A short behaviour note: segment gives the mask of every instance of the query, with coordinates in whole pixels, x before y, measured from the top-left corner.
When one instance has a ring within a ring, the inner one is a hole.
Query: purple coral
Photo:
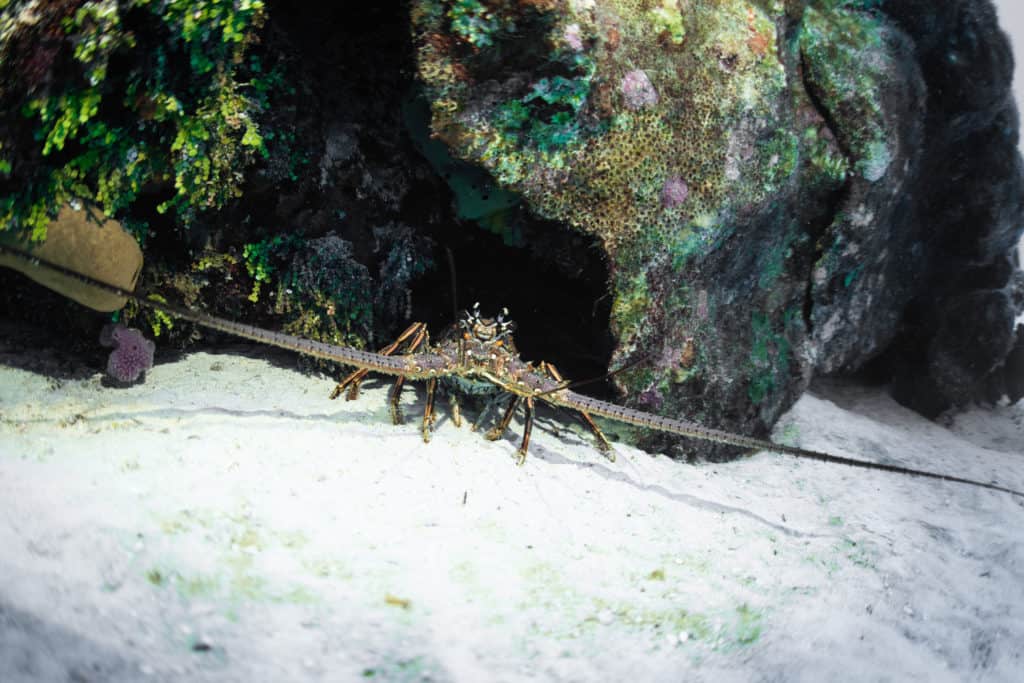
[[[574,23],[565,28],[563,36],[564,39],[571,49],[577,52],[581,52],[584,48],[580,26]]]
[[[658,94],[646,73],[642,70],[637,69],[626,73],[619,85],[627,107],[633,110],[637,110],[647,106],[656,105],[659,101]]]
[[[118,325],[106,326],[100,336],[100,343],[105,346],[114,346],[113,350],[108,358],[107,373],[116,380],[123,383],[131,383],[135,381],[147,370],[152,367],[155,345],[152,341],[146,339],[138,329]]]
[[[685,202],[689,193],[689,189],[685,180],[678,176],[673,176],[665,181],[662,190],[662,203],[665,208],[673,208]]]

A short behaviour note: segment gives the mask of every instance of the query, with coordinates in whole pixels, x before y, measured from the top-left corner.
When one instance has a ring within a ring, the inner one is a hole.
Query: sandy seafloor
[[[617,462],[605,461],[573,419],[550,411],[540,415],[526,466],[513,466],[520,424],[505,440],[491,443],[443,418],[430,444],[421,442],[416,421],[423,390],[406,392],[407,426],[390,425],[383,382],[372,383],[358,402],[327,401],[331,380],[291,371],[288,356],[199,352],[158,363],[142,385],[124,389],[103,387],[98,363],[50,350],[6,326],[0,336],[0,681],[745,681],[1019,681],[1024,679],[1024,500],[993,491],[763,454],[729,464],[687,465],[616,442]],[[900,407],[880,389],[830,383],[803,397],[778,425],[775,438],[806,447],[1024,487],[1024,405],[974,410],[934,424]]]

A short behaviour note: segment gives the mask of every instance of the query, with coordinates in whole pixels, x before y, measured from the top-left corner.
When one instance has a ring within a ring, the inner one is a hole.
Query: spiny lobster
[[[615,452],[591,416],[595,415],[637,426],[699,439],[855,467],[942,480],[996,490],[1024,498],[1024,493],[998,485],[944,474],[849,458],[772,442],[706,427],[689,421],[650,414],[573,392],[552,364],[544,362],[535,365],[520,359],[513,340],[514,322],[505,319],[507,310],[495,318],[481,317],[478,305],[462,314],[458,323],[432,345],[424,323],[413,323],[392,343],[377,353],[310,340],[227,320],[174,304],[157,301],[88,276],[16,248],[0,245],[0,253],[7,253],[85,284],[216,331],[358,368],[338,384],[329,397],[335,398],[347,389],[349,398],[356,398],[361,380],[371,371],[397,377],[388,397],[393,421],[400,424],[399,395],[406,380],[426,380],[426,403],[421,428],[424,441],[428,441],[436,419],[434,404],[439,380],[472,393],[501,390],[514,396],[497,425],[486,434],[496,440],[507,429],[521,400],[525,403],[524,433],[516,463],[525,462],[532,426],[536,400],[578,412],[597,439],[598,447],[613,461]],[[450,391],[454,424],[461,425],[461,415],[454,391]],[[395,355],[404,343],[404,353]]]

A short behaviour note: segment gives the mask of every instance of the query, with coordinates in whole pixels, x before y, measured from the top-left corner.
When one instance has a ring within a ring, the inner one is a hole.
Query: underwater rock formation
[[[415,0],[412,11],[420,75],[430,102],[433,132],[459,157],[489,170],[501,187],[519,193],[536,213],[597,237],[609,259],[615,365],[645,359],[617,378],[633,405],[740,432],[763,434],[805,388],[813,374],[856,370],[874,360],[896,379],[897,397],[928,414],[976,397],[1014,346],[1013,318],[1021,307],[1009,290],[1022,219],[1022,178],[1016,114],[1009,90],[1012,59],[989,2],[725,0]],[[663,437],[650,436],[649,445],[664,446]]]
[[[116,219],[138,240],[147,255],[141,286],[166,298],[271,327],[293,329],[327,342],[363,345],[407,325],[410,280],[431,264],[429,239],[401,232],[409,215],[428,221],[424,211],[406,206],[411,186],[443,187],[405,137],[400,104],[412,78],[406,16],[397,7],[340,8],[292,7],[282,2],[212,0],[153,3],[146,0],[15,0],[0,4],[0,238],[41,240],[53,229],[52,214],[69,201]],[[160,344],[186,345],[201,336],[193,329],[129,305],[125,319],[162,336]],[[358,39],[332,41],[340,15]],[[79,263],[81,269],[98,274],[92,263]],[[368,43],[388,56],[369,55]],[[299,255],[310,257],[298,269]]]
[[[99,208],[138,237],[147,256],[142,288],[226,317],[346,344],[376,346],[416,319],[440,330],[458,305],[477,300],[491,310],[506,306],[521,325],[516,341],[527,358],[553,360],[567,377],[590,378],[606,366],[614,335],[613,368],[641,360],[615,379],[635,406],[761,436],[815,375],[869,368],[893,384],[897,398],[928,414],[981,397],[1024,393],[1024,332],[1013,331],[1013,316],[1024,307],[1024,281],[1012,254],[1023,216],[1016,113],[1009,95],[1010,54],[988,1],[852,0],[425,0],[329,5],[271,0],[163,3],[142,1],[13,0],[0,9],[0,229],[40,237],[58,208],[73,199]],[[39,294],[0,273],[0,312],[44,316]],[[128,307],[124,320],[159,334],[161,346],[190,344],[198,334]],[[98,327],[103,321],[67,314],[64,323]],[[670,445],[653,435],[646,446]]]

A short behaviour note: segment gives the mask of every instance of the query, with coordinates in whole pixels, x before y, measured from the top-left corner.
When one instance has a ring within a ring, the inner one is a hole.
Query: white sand
[[[13,352],[0,343],[0,681],[171,681],[396,680],[477,681],[1020,680],[1024,665],[1024,499],[960,485],[804,461],[766,453],[727,465],[685,465],[617,443],[618,460],[608,464],[573,420],[559,413],[542,413],[526,466],[513,466],[520,426],[494,444],[443,419],[429,445],[417,433],[423,391],[406,392],[407,426],[391,426],[379,381],[356,403],[326,400],[332,383],[248,356],[197,353],[155,366],[143,386],[105,389],[99,375],[62,381],[23,368],[70,362]],[[804,397],[779,425],[775,438],[817,449],[1024,487],[1024,404],[988,412],[979,409],[936,425],[896,405],[879,390],[836,385]]]

